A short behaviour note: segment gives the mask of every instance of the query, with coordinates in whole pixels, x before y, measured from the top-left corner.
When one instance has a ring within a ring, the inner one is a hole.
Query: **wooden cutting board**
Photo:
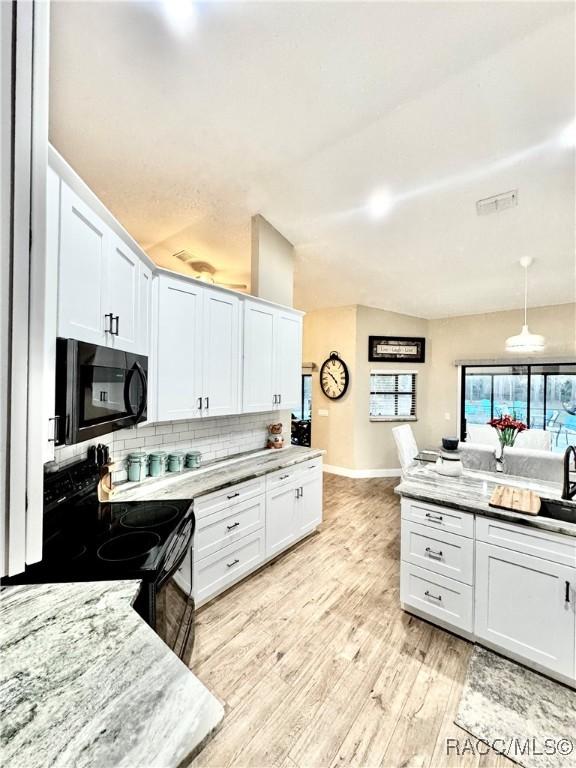
[[[541,501],[539,496],[532,491],[525,489],[499,485],[494,489],[488,505],[497,508],[507,509],[526,514],[537,515],[541,506]]]

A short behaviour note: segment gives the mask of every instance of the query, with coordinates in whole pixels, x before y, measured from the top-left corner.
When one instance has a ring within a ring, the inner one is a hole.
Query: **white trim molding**
[[[323,471],[328,473],[355,479],[381,478],[401,477],[401,468],[373,469],[354,469],[327,464],[323,464]]]

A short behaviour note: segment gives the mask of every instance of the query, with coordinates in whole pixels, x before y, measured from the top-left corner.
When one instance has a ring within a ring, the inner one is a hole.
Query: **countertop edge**
[[[556,534],[574,538],[576,534],[576,526],[549,518],[545,518],[535,515],[531,516],[485,505],[481,502],[462,502],[436,495],[428,491],[420,491],[409,489],[401,489],[402,482],[394,488],[394,492],[399,496],[440,505],[446,507],[479,515],[490,518],[503,520],[512,523],[535,528]]]

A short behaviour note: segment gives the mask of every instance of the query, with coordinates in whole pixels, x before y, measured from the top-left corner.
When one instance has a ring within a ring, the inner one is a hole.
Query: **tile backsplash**
[[[111,456],[117,464],[112,479],[117,483],[127,479],[126,463],[127,455],[134,450],[152,451],[178,449],[183,450],[192,449],[201,451],[204,462],[235,455],[241,452],[265,448],[268,432],[268,424],[282,422],[285,441],[290,442],[290,411],[277,411],[269,413],[246,414],[182,421],[144,424],[135,428],[123,429],[77,445],[57,447],[55,461],[49,467],[55,469],[86,456],[88,447],[93,444],[104,443],[109,447]]]

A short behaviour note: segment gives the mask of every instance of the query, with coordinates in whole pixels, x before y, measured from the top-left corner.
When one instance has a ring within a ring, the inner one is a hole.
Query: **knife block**
[[[105,502],[110,500],[115,494],[115,490],[113,486],[111,469],[115,466],[115,462],[109,462],[106,464],[101,466],[99,470],[100,476],[98,487],[98,498],[99,502]]]

